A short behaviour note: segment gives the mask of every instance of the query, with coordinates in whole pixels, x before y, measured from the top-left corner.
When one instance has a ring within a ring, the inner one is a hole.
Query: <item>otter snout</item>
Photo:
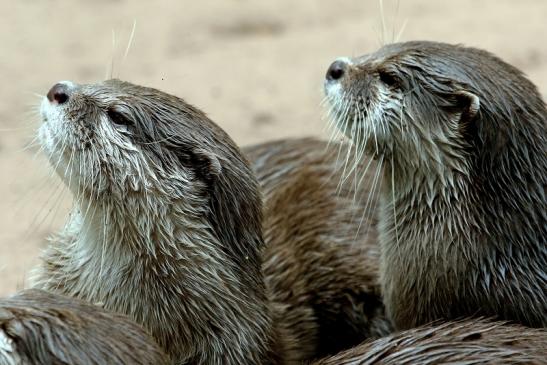
[[[58,104],[64,104],[69,100],[70,96],[71,83],[65,82],[59,82],[54,85],[47,93],[47,98],[51,103]]]
[[[327,71],[325,76],[324,89],[326,95],[330,97],[339,97],[342,91],[342,86],[344,78],[347,78],[351,64],[351,60],[347,58],[339,58],[332,63],[329,67]]]

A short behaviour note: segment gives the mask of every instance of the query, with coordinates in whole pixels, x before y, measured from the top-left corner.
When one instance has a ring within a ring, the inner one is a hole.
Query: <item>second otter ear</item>
[[[222,166],[218,157],[214,152],[205,149],[199,148],[194,148],[193,153],[195,159],[194,163],[197,163],[202,174],[209,179],[213,179],[221,174],[222,170]]]
[[[457,91],[455,95],[457,97],[458,103],[461,107],[461,113],[460,122],[467,123],[474,119],[477,115],[480,109],[480,99],[477,95],[465,90]]]

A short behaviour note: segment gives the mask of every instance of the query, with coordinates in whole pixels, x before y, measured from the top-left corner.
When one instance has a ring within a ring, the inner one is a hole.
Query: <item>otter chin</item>
[[[384,174],[379,217],[379,241],[381,248],[380,274],[386,310],[398,329],[407,329],[435,320],[480,315],[515,321],[533,327],[547,327],[547,217],[545,189],[547,185],[547,112],[545,103],[535,85],[518,70],[487,51],[456,45],[422,41],[386,45],[374,53],[351,59],[339,59],[332,64],[326,74],[325,91],[336,126],[352,140],[356,148],[378,159]]]

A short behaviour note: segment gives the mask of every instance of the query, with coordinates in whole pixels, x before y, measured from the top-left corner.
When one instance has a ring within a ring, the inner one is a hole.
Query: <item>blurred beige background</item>
[[[285,137],[324,134],[324,123],[321,119],[322,80],[327,66],[338,56],[357,55],[375,50],[382,42],[381,13],[378,0],[296,0],[278,0],[264,1],[238,0],[158,1],[96,0],[92,1],[0,0],[0,77],[0,296],[22,287],[49,234],[62,227],[70,204],[70,197],[34,146],[26,147],[31,142],[38,124],[36,109],[42,95],[58,80],[89,82],[104,79],[113,62],[113,76],[173,93],[202,108],[241,145]],[[466,44],[488,49],[525,71],[545,96],[547,92],[547,1],[541,0],[399,0],[384,0],[384,15],[386,22],[386,41],[391,41],[407,20],[401,40],[424,39]],[[123,58],[135,20],[136,28],[128,56]]]

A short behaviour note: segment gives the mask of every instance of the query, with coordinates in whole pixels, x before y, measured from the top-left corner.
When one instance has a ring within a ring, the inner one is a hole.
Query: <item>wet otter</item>
[[[452,321],[410,329],[367,343],[314,363],[316,365],[372,364],[395,365],[434,364],[518,364],[544,364],[547,357],[547,332],[542,329],[533,329],[518,325],[510,325],[505,323],[475,319],[471,320]]]
[[[535,86],[519,70],[484,50],[431,42],[409,42],[386,45],[375,53],[351,60],[341,59],[332,64],[324,86],[339,128],[355,142],[357,148],[374,155],[384,166],[384,176],[379,227],[379,240],[381,248],[381,278],[386,309],[398,329],[406,329],[438,319],[475,315],[495,316],[535,327],[545,327],[547,323],[547,215],[545,189],[547,185],[547,161],[546,106]]]
[[[356,335],[347,342],[349,346],[371,334],[376,335],[390,327],[382,317],[382,304],[378,297],[375,271],[361,265],[354,288],[336,283],[335,264],[344,265],[345,259],[334,257],[323,269],[320,264],[329,258],[296,262],[306,241],[314,241],[309,251],[324,243],[330,245],[330,252],[351,246],[328,241],[323,231],[302,227],[300,241],[282,245],[268,244],[263,254],[262,207],[258,184],[247,162],[229,136],[198,110],[180,99],[157,90],[117,80],[109,80],[98,84],[78,85],[67,82],[54,85],[42,105],[43,122],[38,135],[52,165],[73,193],[75,204],[67,225],[47,251],[35,285],[44,289],[103,304],[106,309],[126,314],[148,329],[171,357],[182,363],[263,364],[307,360],[343,347],[339,342],[328,348],[322,340],[337,328],[353,330]],[[322,281],[307,283],[314,278],[294,279],[284,286],[283,281],[292,275],[323,270]],[[324,298],[319,295],[317,301],[310,297],[320,285],[329,286]],[[353,227],[342,237],[352,245],[357,227]],[[335,318],[337,309],[343,312],[343,320],[356,322],[340,325]],[[266,229],[280,225],[274,218],[265,223]],[[262,271],[262,254],[265,258],[266,288]],[[332,297],[341,301],[325,302],[337,289],[341,292]],[[256,163],[257,170],[266,171],[263,165]],[[357,257],[346,260],[363,261]]]
[[[128,364],[157,365],[168,364],[168,358],[150,336],[141,328],[124,316],[108,312],[98,307],[79,300],[58,295],[39,290],[25,290],[10,298],[0,300],[0,364],[14,365],[69,364],[116,364],[123,365]]]

